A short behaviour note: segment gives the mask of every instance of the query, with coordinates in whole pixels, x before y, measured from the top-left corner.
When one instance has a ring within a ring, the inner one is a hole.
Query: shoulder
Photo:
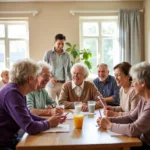
[[[46,56],[48,56],[52,54],[53,52],[53,50],[47,50],[45,53]]]
[[[84,86],[87,88],[94,88],[92,87],[96,88],[94,84],[95,83],[93,83],[89,81],[84,81]]]
[[[116,82],[115,77],[111,75],[108,76],[108,77],[111,83],[112,82]]]
[[[29,93],[25,96],[27,97],[31,97],[35,95],[36,93],[36,91],[33,91]]]
[[[68,52],[66,51],[64,51],[64,55],[70,58],[70,56]]]
[[[63,84],[63,88],[71,88],[72,86],[72,81],[68,81]]]
[[[6,86],[0,91],[0,95],[2,99],[3,99],[5,103],[14,103],[12,104],[18,103],[19,105],[20,102],[24,102],[24,98],[24,97],[19,90],[16,84],[10,83],[6,84]],[[17,101],[19,100],[23,100],[23,101]]]
[[[39,90],[41,91],[40,92],[48,94],[47,93],[47,92],[45,88],[43,88]]]
[[[99,79],[98,77],[94,79],[93,82],[96,83],[100,80]]]

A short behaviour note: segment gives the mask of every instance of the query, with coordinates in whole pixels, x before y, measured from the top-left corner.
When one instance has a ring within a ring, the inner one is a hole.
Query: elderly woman
[[[7,69],[5,69],[1,71],[1,75],[0,76],[1,76],[0,83],[0,88],[2,88],[5,84],[9,82],[9,70]]]
[[[96,87],[93,83],[84,80],[88,77],[89,72],[87,67],[83,64],[79,63],[75,63],[77,64],[74,64],[72,68],[71,67],[72,80],[64,84],[61,91],[59,99],[59,104],[61,104],[65,105],[65,108],[70,109],[74,109],[74,102],[79,101],[77,102],[82,102],[82,111],[87,111],[88,109],[87,103],[89,100],[93,100],[96,101],[96,108],[98,108],[102,107],[102,106],[99,100],[98,96],[102,96],[101,95]]]
[[[41,132],[50,128],[51,127],[56,127],[60,122],[64,121],[64,117],[57,116],[53,116],[49,118],[46,120],[43,118],[34,115],[30,113],[26,105],[26,101],[25,96],[26,95],[34,90],[37,90],[37,76],[39,69],[38,65],[36,65],[33,61],[29,60],[23,60],[16,62],[13,66],[11,72],[10,70],[10,75],[11,83],[9,83],[0,90],[0,149],[3,150],[14,150],[16,145],[18,141],[17,134],[18,130],[21,128],[26,132],[30,134],[35,134]]]
[[[50,78],[50,66],[45,62],[41,62],[43,61],[39,62],[38,61],[38,65],[40,69],[39,73],[37,78],[38,82],[37,90],[35,91],[33,91],[26,96],[27,100],[27,105],[30,110],[31,113],[36,115],[43,116],[49,116],[49,115],[58,113],[61,114],[63,113],[63,110],[56,108],[55,110],[56,105],[56,101],[52,100],[48,95],[47,91],[44,89]]]
[[[107,110],[104,111],[104,114],[107,116],[120,116],[125,115],[129,113],[130,113],[130,111],[134,110],[138,103],[140,98],[139,99],[139,95],[136,92],[134,87],[132,86],[131,79],[131,75],[130,77],[129,73],[131,66],[128,62],[122,62],[114,67],[114,72],[116,81],[118,86],[121,86],[120,93],[120,106],[113,107],[108,105]]]
[[[138,148],[142,150],[144,149],[143,147],[147,147],[147,149],[145,150],[149,150],[150,148],[149,144],[150,146],[150,64],[146,62],[142,62],[132,67],[130,72],[133,79],[133,85],[136,91],[141,97],[137,107],[129,114],[126,116],[117,117],[111,118],[101,118],[97,120],[99,125],[103,128],[105,129],[109,129],[114,132],[120,133],[129,136],[135,136],[140,137],[140,138],[143,142],[143,146],[142,148]]]

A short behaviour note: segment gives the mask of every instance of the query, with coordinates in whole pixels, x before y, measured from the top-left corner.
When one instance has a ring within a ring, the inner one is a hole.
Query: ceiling
[[[100,1],[104,2],[107,1],[105,2],[109,1],[111,2],[112,1],[130,1],[128,2],[135,1],[144,1],[142,0],[0,0],[0,2],[64,2],[77,1],[92,1],[90,2],[95,1]]]

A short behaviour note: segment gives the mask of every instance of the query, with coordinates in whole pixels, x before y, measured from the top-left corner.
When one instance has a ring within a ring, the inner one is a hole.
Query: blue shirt
[[[30,134],[35,134],[48,129],[50,128],[49,123],[48,121],[42,118],[37,116],[30,113],[26,105],[26,100],[25,98],[19,90],[17,84],[12,83],[8,83],[1,89],[0,90],[0,147],[2,146],[6,146],[12,142],[17,136],[17,133],[20,128],[21,128],[26,132]]]
[[[109,75],[105,82],[105,83],[100,81],[99,78],[97,78],[94,80],[93,81],[93,82],[98,89],[100,93],[101,93],[104,98],[107,97],[113,96],[112,97],[116,100],[113,102],[107,102],[108,105],[117,106],[118,106],[120,101],[119,97],[119,93],[120,87],[118,87],[116,82],[113,76]]]

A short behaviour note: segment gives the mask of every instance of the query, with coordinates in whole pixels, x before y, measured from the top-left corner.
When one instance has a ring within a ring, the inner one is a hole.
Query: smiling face
[[[117,83],[118,86],[120,86],[124,87],[124,85],[130,84],[130,80],[129,82],[130,76],[129,75],[125,75],[121,70],[122,69],[116,68],[114,71],[115,79]]]
[[[58,51],[62,51],[62,50],[64,46],[65,40],[59,40],[55,41],[55,50]]]
[[[109,72],[106,66],[102,65],[98,67],[98,75],[101,82],[102,80],[102,82],[106,80],[108,76]]]
[[[72,75],[72,79],[77,86],[80,86],[83,82],[86,77],[85,73],[84,75],[84,71],[83,67],[80,66],[76,66],[78,67],[75,67],[73,72]]]
[[[48,82],[50,78],[50,72],[47,68],[43,68],[42,72],[38,77],[38,84],[39,88],[45,88],[45,87]]]

